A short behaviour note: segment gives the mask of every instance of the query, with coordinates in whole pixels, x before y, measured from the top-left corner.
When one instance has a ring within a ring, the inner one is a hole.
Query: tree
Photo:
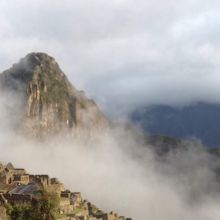
[[[45,190],[40,190],[42,191],[38,191],[39,195],[40,195],[38,201],[36,209],[38,210],[39,214],[40,215],[42,220],[52,220],[56,219],[56,214],[58,213],[59,203],[59,198],[57,194],[53,193],[51,193]]]

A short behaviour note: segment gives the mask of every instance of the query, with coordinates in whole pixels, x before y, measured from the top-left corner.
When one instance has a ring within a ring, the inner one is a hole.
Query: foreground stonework
[[[17,95],[15,96],[20,96],[24,103],[21,109],[21,113],[23,116],[18,124],[27,132],[31,133],[35,136],[45,136],[59,132],[62,130],[68,130],[74,135],[92,135],[92,133],[102,131],[108,127],[108,121],[94,101],[89,99],[85,96],[84,92],[76,90],[72,84],[69,81],[56,62],[55,59],[44,53],[32,53],[21,59],[19,63],[15,64],[9,69],[0,74],[0,87],[4,93],[13,92]]]
[[[124,216],[120,216],[116,213],[113,212],[107,213],[99,209],[94,205],[88,201],[83,199],[80,192],[72,192],[69,190],[65,189],[63,184],[56,178],[51,178],[47,175],[36,175],[28,174],[25,169],[20,168],[16,168],[10,163],[6,165],[0,164],[0,220],[8,220],[9,218],[6,214],[5,205],[9,203],[13,205],[20,204],[32,204],[36,200],[35,196],[36,192],[42,189],[56,194],[59,198],[59,216],[58,220],[131,220],[131,218],[125,218]]]

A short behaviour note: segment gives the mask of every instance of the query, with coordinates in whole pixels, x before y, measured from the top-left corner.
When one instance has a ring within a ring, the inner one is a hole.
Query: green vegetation
[[[74,216],[75,215],[83,211],[83,208],[75,208],[73,212]]]
[[[17,204],[12,206],[13,205],[6,204],[7,213],[10,217],[13,220],[29,220],[33,219],[38,220],[40,218],[37,218],[37,212],[35,212],[35,210],[31,205],[27,204]]]
[[[14,205],[6,204],[7,213],[12,220],[55,220],[58,213],[59,201],[59,199],[57,195],[46,191],[39,191],[36,200],[36,202],[31,204],[27,203],[22,203]]]

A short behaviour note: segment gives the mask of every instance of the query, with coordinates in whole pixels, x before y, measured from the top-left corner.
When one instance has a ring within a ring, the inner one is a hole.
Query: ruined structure
[[[93,100],[88,99],[83,92],[76,90],[73,85],[69,82],[67,78],[53,58],[44,53],[30,53],[18,63],[13,65],[10,69],[3,72],[0,76],[0,86],[3,92],[8,91],[13,92],[22,99],[23,103],[21,107],[22,111],[21,110],[22,117],[17,122],[17,127],[22,128],[25,132],[29,132],[35,136],[40,136],[40,137],[60,132],[62,130],[68,130],[74,135],[91,135],[95,132],[99,132],[105,130],[108,126],[108,121]]]
[[[0,179],[0,183],[5,184],[9,184],[16,183],[27,184],[29,181],[29,177],[30,176],[26,175],[26,171],[23,169],[15,169],[11,163],[10,163],[5,166],[5,168],[1,163]]]
[[[118,216],[118,214],[113,212],[107,213],[99,209],[94,205],[87,200],[83,200],[80,192],[72,192],[64,188],[63,184],[56,178],[51,178],[47,175],[31,175],[27,173],[25,169],[17,169],[10,163],[5,166],[0,162],[0,176],[4,178],[0,178],[0,220],[8,220],[6,213],[4,208],[6,204],[16,205],[17,204],[27,204],[32,205],[37,203],[38,199],[37,192],[43,189],[44,190],[55,193],[59,198],[59,210],[60,216],[59,220],[131,220],[130,218],[126,218],[122,216]]]

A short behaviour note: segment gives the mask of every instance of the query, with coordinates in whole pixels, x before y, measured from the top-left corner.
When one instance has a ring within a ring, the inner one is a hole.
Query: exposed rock
[[[22,123],[17,123],[24,129],[31,132],[34,136],[42,136],[56,133],[63,129],[71,130],[73,135],[81,133],[82,130],[90,135],[95,131],[100,131],[108,127],[108,121],[99,109],[94,101],[87,98],[84,93],[77,90],[73,87],[54,59],[46,54],[44,53],[30,53],[18,63],[13,65],[10,69],[3,72],[0,76],[0,84],[3,91],[12,91],[21,96],[24,101],[22,107],[23,112]]]

